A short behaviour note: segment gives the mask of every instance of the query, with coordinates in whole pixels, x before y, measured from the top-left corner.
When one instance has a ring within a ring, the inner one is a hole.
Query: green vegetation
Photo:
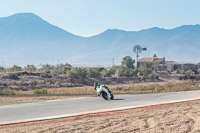
[[[180,74],[185,74],[185,72],[186,71],[182,70],[181,69]]]
[[[133,77],[131,76],[137,75],[133,73],[137,71],[134,71],[134,66],[135,60],[133,60],[130,56],[126,56],[122,59],[121,64],[118,69],[118,76]]]
[[[98,68],[89,68],[87,71],[87,77],[92,78],[99,78],[101,76],[100,69]]]
[[[153,69],[153,67],[151,63],[144,64],[144,65],[139,68],[135,68],[134,64],[135,62],[130,56],[126,56],[126,58],[125,56],[121,62],[121,65],[117,68],[118,70],[118,76],[131,77],[137,77],[139,75],[143,80],[148,79],[154,80],[155,79],[159,79],[159,77],[158,77]],[[156,55],[155,56],[156,58]]]
[[[45,81],[48,81],[49,79],[56,80],[60,78],[61,76],[63,79],[63,75],[67,78],[76,79],[87,78],[91,78],[110,77],[114,76],[133,77],[137,77],[139,72],[140,76],[145,76],[145,80],[147,78],[154,79],[152,78],[156,77],[151,66],[147,65],[146,65],[139,69],[135,68],[134,63],[136,62],[129,56],[125,56],[122,60],[120,66],[114,66],[110,68],[87,68],[73,67],[69,64],[68,63],[64,64],[57,64],[56,66],[48,64],[44,64],[41,68],[37,68],[33,65],[28,65],[23,68],[23,69],[20,67],[15,65],[12,67],[7,69],[1,68],[0,71],[11,72],[14,74],[9,74],[8,77],[9,79],[20,80],[22,75],[24,76],[27,75],[37,75],[41,77],[41,78],[45,78]],[[20,72],[24,72],[24,74],[19,74]]]
[[[74,69],[73,67],[71,71],[67,71],[67,77],[72,78],[85,78],[87,76],[87,72],[84,68],[80,68],[76,67]]]
[[[49,71],[44,71],[46,72],[42,72],[40,75],[41,77],[46,78],[52,78],[53,73],[52,73]]]
[[[0,72],[4,72],[5,71],[4,67],[0,67]]]
[[[143,65],[143,66],[139,68],[139,74],[142,76],[146,76],[146,77],[153,73],[153,69],[152,64],[147,64]]]
[[[155,79],[159,79],[159,78],[156,74],[156,72],[155,72],[151,63],[147,64],[145,64],[141,67],[138,69],[139,75],[142,76],[142,79],[149,79],[154,80]]]
[[[45,64],[38,68],[33,65],[28,65],[23,68],[15,65],[10,68],[6,68],[0,67],[0,89],[5,90],[10,90],[7,92],[0,92],[3,94],[7,93],[10,95],[17,95],[11,90],[18,90],[29,91],[34,90],[32,94],[49,94],[52,92],[45,91],[41,88],[59,88],[72,87],[91,86],[95,82],[99,82],[107,84],[108,83],[115,84],[119,83],[120,84],[125,84],[143,81],[159,81],[158,75],[162,76],[161,77],[166,75],[167,78],[171,76],[177,78],[185,80],[189,79],[198,80],[200,79],[200,69],[194,72],[191,70],[187,71],[181,70],[176,70],[173,75],[171,72],[161,70],[164,72],[159,71],[151,64],[143,64],[141,63],[137,69],[134,65],[135,61],[129,56],[125,56],[122,60],[120,66],[115,66],[108,68],[100,67],[93,68],[95,67],[87,67],[83,68],[79,67],[72,67],[69,63],[55,65]],[[152,92],[157,92],[161,91],[162,93],[163,87],[154,86],[155,90],[148,90]],[[72,92],[61,92],[67,94]],[[82,93],[81,91],[79,92],[73,92],[76,93]],[[153,56],[156,58],[156,55]],[[57,93],[59,92],[54,92]]]
[[[46,72],[50,72],[53,68],[53,66],[48,64],[46,64],[42,66],[41,70]]]
[[[28,72],[34,72],[38,69],[33,65],[28,65],[24,67],[23,70],[24,70]]]
[[[20,90],[20,91],[8,89],[3,89],[5,90],[0,90],[0,95],[10,96],[19,95],[23,95],[23,91]]]
[[[189,70],[184,74],[189,78],[187,79],[192,79],[192,76],[196,73],[191,70]]]
[[[55,73],[59,75],[60,74],[66,74],[68,70],[69,72],[72,68],[73,67],[69,64],[67,63],[65,64],[58,64],[52,68],[54,69],[52,71],[55,75]]]
[[[22,67],[15,65],[7,70],[10,72],[15,72],[22,71]]]
[[[121,66],[118,71],[118,76],[124,76],[129,77],[133,76],[133,69],[129,68],[124,68],[126,67]]]
[[[42,88],[44,89],[37,89],[33,90],[33,94],[48,94],[48,92],[46,88]]]
[[[157,75],[153,74],[149,74],[147,77],[147,78],[152,80],[156,79],[160,79],[159,78]]]
[[[109,69],[104,69],[101,73],[103,77],[110,77],[115,74],[116,70],[113,68],[107,68]]]
[[[9,73],[8,76],[9,79],[15,80],[19,80],[19,78],[17,74],[13,73]]]
[[[132,69],[134,69],[134,66],[135,60],[133,60],[130,56],[126,56],[122,59],[121,63],[121,67]]]

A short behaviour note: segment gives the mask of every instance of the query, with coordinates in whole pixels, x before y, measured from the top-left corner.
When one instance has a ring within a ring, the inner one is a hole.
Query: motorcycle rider
[[[111,93],[109,89],[107,89],[109,88],[105,86],[105,85],[97,83],[96,81],[94,84],[94,89],[99,97],[101,95],[99,94],[103,91],[106,92],[109,98],[111,98],[110,92]]]

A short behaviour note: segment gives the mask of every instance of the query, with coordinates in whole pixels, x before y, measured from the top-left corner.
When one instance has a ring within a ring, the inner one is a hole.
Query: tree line
[[[40,73],[42,77],[49,78],[56,78],[60,76],[61,75],[66,76],[69,78],[90,78],[109,77],[134,77],[138,77],[155,79],[158,78],[156,75],[155,71],[153,69],[152,64],[146,64],[143,66],[139,68],[136,68],[134,64],[135,64],[135,60],[134,60],[129,56],[125,56],[122,60],[120,65],[107,68],[87,67],[89,68],[78,67],[74,67],[68,63],[64,64],[51,65],[47,64],[44,65],[40,68],[38,68],[33,65],[28,65],[22,68],[22,67],[15,65],[14,66],[10,68],[6,68],[0,67],[0,72],[18,72],[23,71],[35,73],[36,72]]]

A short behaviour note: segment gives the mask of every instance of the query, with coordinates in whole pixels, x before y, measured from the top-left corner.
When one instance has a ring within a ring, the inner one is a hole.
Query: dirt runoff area
[[[62,133],[85,133],[83,132],[92,133],[117,132],[121,133],[132,132],[144,133],[155,132],[172,132],[181,133],[185,132],[198,133],[200,132],[200,100],[178,103],[167,104],[152,106],[147,107],[128,110],[119,111],[103,113],[92,114],[74,117],[65,118],[52,120],[41,121],[35,122],[23,123],[11,125],[0,126],[0,132],[3,133],[47,133],[53,133],[57,132]]]

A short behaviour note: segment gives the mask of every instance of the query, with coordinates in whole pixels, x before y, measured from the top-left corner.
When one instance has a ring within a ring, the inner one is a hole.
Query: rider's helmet
[[[96,81],[94,84],[94,88],[95,88],[99,85],[98,84]]]

